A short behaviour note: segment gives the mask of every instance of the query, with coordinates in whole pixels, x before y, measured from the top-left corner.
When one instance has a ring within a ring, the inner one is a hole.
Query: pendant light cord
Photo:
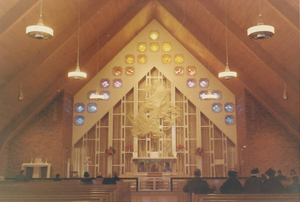
[[[41,0],[40,9],[40,18],[42,18],[42,8],[43,0]]]
[[[259,0],[259,16],[258,25],[262,25],[263,24],[262,19],[262,13],[261,4],[261,0]]]
[[[227,0],[225,0],[225,19],[226,33],[226,66],[228,66],[228,35],[227,20]]]
[[[77,55],[77,66],[79,66],[79,44],[80,30],[80,0],[78,0],[78,40]]]

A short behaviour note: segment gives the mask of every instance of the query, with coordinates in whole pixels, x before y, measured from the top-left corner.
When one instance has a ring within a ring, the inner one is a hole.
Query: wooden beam
[[[246,34],[245,30],[244,30],[234,21],[230,18],[228,18],[228,29],[236,38],[240,40],[241,44],[244,44],[248,49],[250,51],[273,71],[289,85],[295,92],[299,92],[299,82],[297,78],[292,74],[288,71],[278,62],[254,40],[250,40]],[[212,1],[202,0],[198,0],[199,3],[207,10],[221,23],[225,26],[225,22],[224,19],[225,13],[215,5],[214,5]]]
[[[297,29],[299,30],[299,13],[296,9],[284,0],[268,0],[269,4],[271,4],[286,20],[287,21],[293,26]]]
[[[17,4],[10,9],[0,20],[0,36],[12,27],[18,22],[21,20],[24,15],[25,15],[38,4],[39,0],[20,0]]]
[[[203,33],[202,29],[198,29],[196,25],[178,8],[168,1],[160,0],[156,1],[165,9],[161,10],[157,9],[158,14],[156,15],[161,16],[157,20],[171,33],[173,33],[172,30],[175,27],[181,26],[190,33],[191,37],[195,37],[202,45],[208,49],[207,44],[207,33]],[[279,120],[296,135],[299,136],[299,128],[298,121],[292,117],[279,105],[258,85],[251,79],[240,69],[238,72],[238,78],[236,78],[237,85],[241,85],[237,83],[243,83],[247,90],[258,100]],[[210,44],[209,50],[214,57],[221,63],[225,66],[225,61],[221,58],[224,58],[224,53],[221,53],[218,49],[214,44]],[[169,13],[177,20],[177,23],[174,22],[170,23],[169,20],[170,18],[165,16]],[[195,53],[196,52],[190,49],[187,44],[185,44],[184,39],[177,39],[186,46],[188,50]],[[201,58],[201,60],[205,60],[201,54],[197,53],[196,58]],[[233,61],[231,66],[237,66]],[[226,86],[226,80],[222,83]],[[211,66],[212,70],[214,67],[212,64]],[[185,22],[182,24],[179,22]],[[216,72],[217,70],[213,70]],[[179,25],[176,24],[179,23]]]
[[[45,107],[57,96],[58,90],[66,88],[68,85],[72,85],[75,82],[80,82],[79,90],[86,83],[92,78],[86,79],[88,80],[76,81],[71,79],[67,77],[67,73],[75,67],[76,63],[74,63],[57,79],[50,84],[46,90],[42,93],[24,110],[9,124],[0,132],[0,152],[3,147],[3,145],[8,143],[9,140],[13,137],[25,126]],[[136,34],[142,30],[153,18],[153,14],[146,15],[140,12],[146,7],[150,10],[149,8],[152,8],[152,4],[150,4],[151,0],[144,0],[146,1],[141,1],[133,6],[133,7],[118,20],[109,29],[99,40],[99,51],[105,51],[106,47],[116,39],[116,37],[120,40],[124,40],[125,33],[132,32]],[[81,57],[81,65],[84,66],[97,52],[97,43],[96,43],[88,49]],[[125,30],[128,23],[134,24],[138,24],[138,21],[144,25],[136,28],[136,30]],[[85,70],[95,68],[97,67],[89,66]],[[125,46],[131,39],[131,38],[124,42]],[[113,50],[117,53],[119,50]],[[110,61],[111,57],[106,60]],[[124,47],[119,47],[120,50]],[[133,22],[130,21],[134,18]],[[140,19],[147,18],[144,20]],[[111,37],[106,37],[109,35]]]

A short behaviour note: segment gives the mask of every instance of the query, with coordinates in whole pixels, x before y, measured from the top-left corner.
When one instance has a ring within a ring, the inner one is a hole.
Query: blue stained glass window
[[[75,119],[75,125],[83,125],[84,123],[84,117],[82,116],[76,116]]]
[[[217,95],[217,96],[216,100],[220,100],[222,97],[222,93],[219,91],[213,91],[212,94]]]
[[[207,91],[201,91],[199,94],[199,98],[203,100],[203,97],[201,97],[207,93]]]
[[[193,79],[188,79],[187,82],[187,86],[191,88],[195,87],[196,85],[196,81]]]
[[[233,112],[234,110],[233,104],[231,103],[226,103],[224,109],[225,107],[225,111],[228,112]]]
[[[205,88],[207,88],[209,84],[209,83],[208,79],[205,78],[201,78],[203,79],[200,79],[199,83],[200,87]]]
[[[103,95],[103,100],[108,100],[110,97],[110,95],[108,91],[103,91],[99,94],[102,95]]]
[[[219,103],[214,103],[212,106],[212,110],[215,112],[221,112],[222,109],[222,105]]]
[[[76,103],[78,104],[75,104],[75,110],[77,113],[81,113],[84,112],[84,104],[80,103]]]
[[[95,113],[93,112],[97,112],[97,108],[98,110],[97,105],[98,104],[93,103],[89,103],[88,106],[88,112]]]
[[[234,124],[234,117],[232,116],[226,116],[225,119],[226,124],[230,125]]]

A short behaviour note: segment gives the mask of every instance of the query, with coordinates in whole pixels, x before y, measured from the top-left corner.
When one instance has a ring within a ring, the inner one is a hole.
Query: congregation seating
[[[216,189],[216,193],[210,194],[204,194],[184,193],[183,190],[182,190],[187,181],[182,181],[177,183],[177,201],[180,202],[242,202],[252,202],[256,201],[261,202],[298,202],[300,201],[300,194],[246,194],[220,194],[218,189]],[[208,183],[211,184],[209,181],[208,179]]]
[[[114,185],[103,185],[95,180],[94,184],[83,184],[78,180],[67,180],[58,182],[52,181],[36,181],[17,183],[19,182],[4,182],[0,183],[0,201],[75,201],[82,201],[119,202],[130,202],[131,200],[130,184],[125,182]]]

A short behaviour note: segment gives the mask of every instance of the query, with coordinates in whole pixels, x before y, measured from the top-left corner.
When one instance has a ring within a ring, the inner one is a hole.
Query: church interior
[[[87,170],[91,177],[117,172],[121,178],[138,178],[142,181],[148,177],[192,177],[196,168],[200,169],[204,178],[225,178],[229,171],[237,171],[240,177],[248,177],[252,169],[257,168],[263,173],[269,169],[280,170],[287,176],[293,168],[299,175],[299,128],[300,6],[298,0],[104,0],[5,0],[0,2],[0,117],[0,176],[9,179],[14,178],[21,170],[25,170],[27,176],[34,178],[54,178],[58,172],[62,178],[81,178]],[[254,36],[249,27],[257,30],[259,26],[268,29]],[[34,32],[34,28],[46,29]],[[229,73],[225,78],[222,74]]]

